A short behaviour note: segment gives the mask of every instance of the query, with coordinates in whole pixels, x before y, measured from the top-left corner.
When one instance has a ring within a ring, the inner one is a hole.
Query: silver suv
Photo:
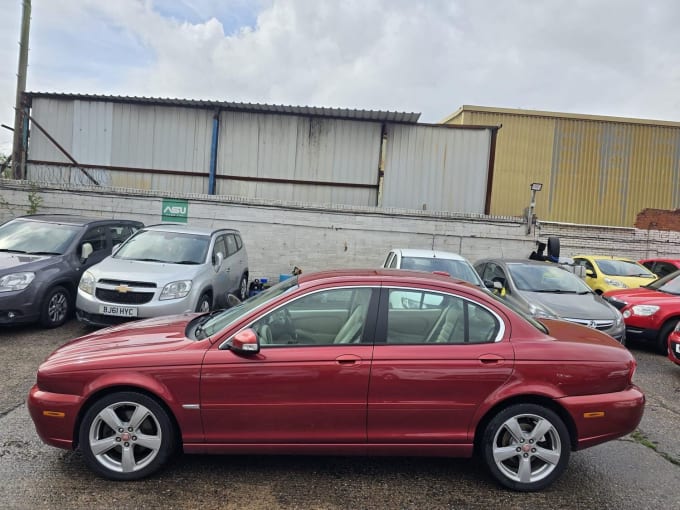
[[[78,320],[93,326],[106,326],[130,320],[191,312],[205,312],[226,306],[228,293],[233,293],[243,300],[247,297],[249,272],[247,254],[239,232],[232,229],[217,229],[195,228],[183,225],[165,224],[147,227],[139,231],[116,249],[113,254],[84,273],[78,286],[76,310]]]

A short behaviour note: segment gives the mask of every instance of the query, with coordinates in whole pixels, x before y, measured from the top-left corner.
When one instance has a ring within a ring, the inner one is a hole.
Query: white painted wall
[[[422,211],[388,210],[365,207],[333,207],[289,202],[285,203],[229,197],[187,194],[165,197],[189,199],[189,223],[199,226],[225,226],[240,229],[248,250],[252,277],[266,277],[275,282],[280,274],[290,272],[295,265],[307,272],[329,268],[376,267],[381,265],[388,251],[394,247],[431,248],[457,252],[473,261],[490,256],[526,258],[534,248],[537,239],[544,241],[550,236],[560,236],[563,256],[572,256],[581,253],[613,254],[638,259],[649,256],[667,256],[680,258],[680,232],[657,231],[628,228],[545,223],[531,235],[526,235],[526,226],[517,218],[435,213]],[[136,190],[114,189],[85,189],[71,186],[41,187],[9,180],[0,180],[0,221],[27,213],[29,192],[36,193],[42,200],[39,213],[67,213],[98,217],[137,218],[147,224],[160,223],[163,194]]]

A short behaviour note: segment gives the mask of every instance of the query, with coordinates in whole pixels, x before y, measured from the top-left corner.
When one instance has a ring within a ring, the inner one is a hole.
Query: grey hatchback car
[[[526,260],[486,259],[475,262],[475,268],[482,278],[486,286],[510,304],[531,316],[560,319],[588,326],[608,334],[625,345],[625,326],[621,313],[589,288],[584,281],[573,273],[554,263]]]
[[[227,306],[227,296],[232,293],[243,299],[247,298],[249,270],[247,253],[239,231],[225,228],[201,228],[175,224],[161,224],[141,229],[109,257],[84,273],[79,284],[76,304],[77,316],[80,321],[93,326],[106,326],[130,320],[194,312],[204,312]]]
[[[61,326],[73,312],[77,286],[83,272],[112,253],[112,247],[122,242],[144,225],[139,221],[119,219],[99,219],[68,215],[52,214],[42,214],[18,217],[0,225],[0,325],[37,322],[48,328]]]

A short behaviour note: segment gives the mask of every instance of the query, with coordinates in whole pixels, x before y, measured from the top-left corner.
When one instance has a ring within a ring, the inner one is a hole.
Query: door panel
[[[240,357],[229,351],[211,350],[206,356],[201,381],[201,407],[206,441],[221,443],[269,442],[274,443],[339,443],[366,442],[366,402],[372,345],[343,344],[318,346],[284,346],[263,348],[259,354],[251,357]],[[355,360],[351,363],[346,359],[349,355]]]
[[[448,294],[429,293],[419,301],[434,303],[439,295],[438,318],[432,328],[412,332],[416,345],[400,345],[399,336],[395,337],[393,325],[401,323],[404,312],[430,317],[433,309],[395,310],[387,307],[392,289],[382,289],[378,324],[386,324],[384,332],[378,331],[373,356],[368,404],[368,443],[466,443],[470,441],[470,424],[476,409],[510,377],[514,363],[514,351],[508,339],[505,319],[486,306],[480,306],[474,300]]]

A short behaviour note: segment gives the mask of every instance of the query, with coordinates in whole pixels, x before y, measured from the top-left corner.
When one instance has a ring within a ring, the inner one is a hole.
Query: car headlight
[[[92,273],[86,271],[82,276],[79,283],[79,289],[88,294],[93,295],[94,293],[95,279]]]
[[[619,288],[628,288],[628,286],[622,282],[618,280],[605,277],[604,282],[609,285]]]
[[[0,278],[0,292],[7,292],[21,290],[25,289],[35,278],[35,272],[22,272],[20,273],[14,273],[5,275]]]
[[[657,312],[660,307],[655,305],[636,305],[629,308],[633,315],[642,316],[650,316]]]
[[[184,280],[168,283],[163,289],[159,298],[159,300],[164,300],[177,299],[185,297],[190,292],[192,285],[192,280]]]
[[[533,304],[529,304],[529,311],[532,316],[536,318],[544,318],[555,319],[560,318],[555,313],[541,306]]]

